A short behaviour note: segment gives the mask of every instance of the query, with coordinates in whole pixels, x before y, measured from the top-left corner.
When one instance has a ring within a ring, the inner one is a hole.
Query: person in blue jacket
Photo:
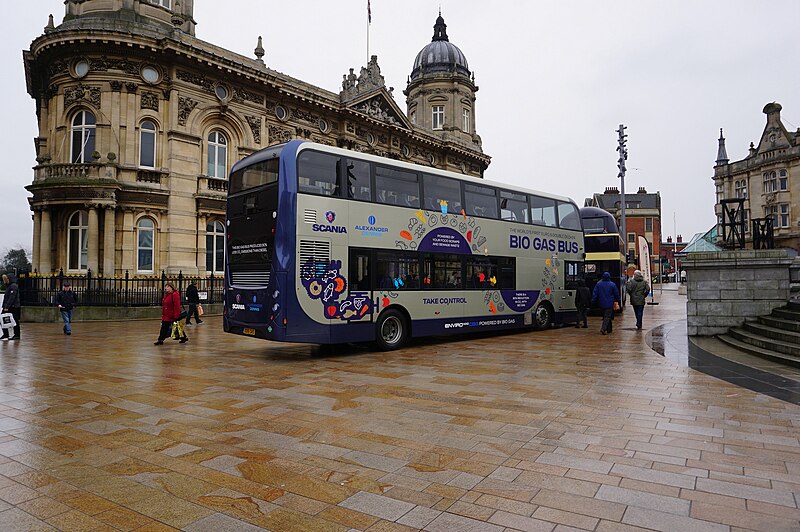
[[[620,302],[620,293],[618,287],[611,280],[609,272],[603,272],[601,280],[595,285],[592,296],[592,305],[600,307],[603,311],[603,318],[600,333],[604,335],[612,333],[612,325],[614,313],[614,304]]]

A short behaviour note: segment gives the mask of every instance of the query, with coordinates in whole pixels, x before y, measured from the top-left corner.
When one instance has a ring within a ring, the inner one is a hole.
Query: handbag
[[[12,328],[16,326],[16,322],[12,313],[4,313],[0,315],[0,328],[5,329]]]
[[[613,309],[615,312],[619,312],[621,309],[619,302],[615,301],[613,305]]]
[[[199,316],[201,316],[205,313],[201,304],[198,304],[197,307],[197,315]]]
[[[186,310],[182,310],[178,317],[178,320],[184,320],[186,319],[188,314]]]

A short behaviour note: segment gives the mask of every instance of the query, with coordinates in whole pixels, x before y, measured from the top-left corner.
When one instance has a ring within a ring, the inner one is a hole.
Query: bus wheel
[[[387,351],[399,348],[404,344],[407,336],[407,324],[404,316],[398,310],[390,309],[381,314],[377,323],[376,338],[378,346],[382,350]]]
[[[543,303],[535,309],[533,319],[535,328],[539,330],[550,328],[553,322],[554,315],[552,307],[548,303]]]

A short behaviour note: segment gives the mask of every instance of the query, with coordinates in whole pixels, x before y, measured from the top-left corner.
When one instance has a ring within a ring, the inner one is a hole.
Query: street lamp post
[[[626,145],[627,134],[625,134],[626,125],[620,124],[617,131],[618,135],[618,146],[615,150],[619,152],[618,167],[619,171],[618,176],[621,181],[620,191],[621,223],[621,229],[625,246],[626,263],[627,265],[628,247],[628,239],[626,229],[626,213],[625,188],[624,181],[626,170],[626,166],[625,162],[628,156]]]

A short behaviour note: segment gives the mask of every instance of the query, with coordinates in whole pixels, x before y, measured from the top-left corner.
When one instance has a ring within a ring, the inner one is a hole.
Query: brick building
[[[658,258],[661,252],[661,201],[659,192],[648,193],[644,187],[639,187],[637,193],[625,193],[626,213],[626,228],[627,234],[625,238],[629,257],[636,257],[634,262],[638,264],[638,236],[644,236],[649,245],[651,260],[656,262],[651,265],[651,272],[658,273]],[[612,214],[621,228],[621,195],[618,187],[607,187],[603,193],[595,193],[592,197],[585,200],[584,206],[598,207]]]

